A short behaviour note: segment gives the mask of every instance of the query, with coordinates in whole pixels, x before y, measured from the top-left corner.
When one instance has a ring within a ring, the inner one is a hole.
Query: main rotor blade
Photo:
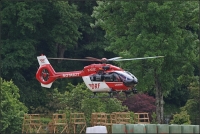
[[[70,60],[83,61],[92,61],[94,60],[86,59],[78,59],[66,58],[47,58],[50,59],[63,60]]]
[[[92,57],[84,57],[88,59],[88,60],[95,61],[101,61],[101,59],[99,59]]]
[[[108,61],[113,61],[123,58],[121,57],[116,57],[108,59]]]
[[[138,60],[145,59],[158,58],[165,57],[163,56],[155,56],[153,57],[147,57],[137,58],[123,59],[117,59],[114,61],[121,61],[134,60]]]
[[[123,57],[116,57],[108,59],[107,61],[121,61],[136,60],[147,59],[156,58],[160,58],[165,56],[155,56],[153,57],[148,57],[136,58],[122,59],[121,58]],[[66,58],[47,58],[49,59],[64,60],[68,60],[83,61],[95,61],[102,62],[102,59],[99,59],[91,57],[85,57],[88,59],[80,59]]]

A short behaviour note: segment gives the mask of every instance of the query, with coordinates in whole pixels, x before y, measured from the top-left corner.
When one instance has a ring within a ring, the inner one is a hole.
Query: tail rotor
[[[41,73],[41,78],[42,76],[43,81],[48,81],[49,79],[49,71],[47,69],[43,69]]]

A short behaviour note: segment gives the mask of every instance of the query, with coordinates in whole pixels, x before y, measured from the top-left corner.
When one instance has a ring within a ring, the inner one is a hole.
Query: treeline
[[[1,56],[2,60],[1,75],[6,80],[12,79],[16,85],[20,88],[21,101],[29,107],[37,107],[46,104],[46,96],[51,90],[43,89],[35,78],[35,74],[38,68],[37,56],[44,54],[49,57],[59,57],[82,58],[89,56],[100,58],[101,57],[111,57],[115,55],[111,52],[103,51],[107,44],[104,38],[104,31],[100,28],[92,29],[89,24],[94,22],[94,18],[91,17],[92,11],[97,2],[93,1],[79,1],[72,3],[65,1],[58,1],[24,2],[4,1],[2,4],[2,8],[1,12],[2,16],[1,34],[2,50]],[[72,62],[50,61],[56,71],[68,71],[79,70],[89,63],[77,62]],[[55,82],[53,86],[58,87],[60,91],[64,90],[67,83],[71,82],[76,83],[81,82],[80,78],[71,80],[64,80]]]
[[[161,55],[166,56],[161,59],[154,59],[113,63],[131,72],[138,77],[139,81],[138,87],[138,91],[147,93],[156,98],[156,113],[158,122],[163,122],[164,111],[163,108],[164,103],[171,103],[178,107],[184,106],[183,110],[188,112],[194,120],[196,117],[197,112],[189,109],[197,109],[199,104],[196,99],[197,97],[199,59],[198,48],[199,40],[197,34],[199,26],[198,21],[198,12],[199,14],[198,2],[194,1],[186,1],[182,2],[176,1],[104,1],[83,0],[85,1],[31,1],[29,2],[1,1],[1,47],[1,77],[8,81],[12,80],[19,89],[20,101],[26,105],[30,112],[49,103],[50,99],[49,95],[56,87],[62,94],[66,89],[67,82],[75,85],[82,82],[80,78],[58,80],[53,84],[53,88],[49,89],[41,88],[40,84],[35,78],[35,74],[39,66],[36,57],[44,53],[48,57],[52,57],[83,58],[89,56],[99,58],[105,57],[110,58],[117,56],[121,56],[124,58],[130,58]],[[50,61],[56,71],[68,71],[79,70],[92,62],[62,61]]]

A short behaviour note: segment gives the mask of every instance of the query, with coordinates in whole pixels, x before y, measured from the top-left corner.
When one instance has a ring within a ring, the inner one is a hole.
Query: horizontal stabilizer
[[[50,88],[52,85],[52,83],[48,84],[42,84],[41,82],[41,86],[46,88]]]

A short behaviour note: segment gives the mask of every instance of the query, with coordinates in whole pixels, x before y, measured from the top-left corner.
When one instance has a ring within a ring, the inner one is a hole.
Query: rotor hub
[[[102,58],[101,61],[103,63],[107,63],[108,62],[107,58]]]

